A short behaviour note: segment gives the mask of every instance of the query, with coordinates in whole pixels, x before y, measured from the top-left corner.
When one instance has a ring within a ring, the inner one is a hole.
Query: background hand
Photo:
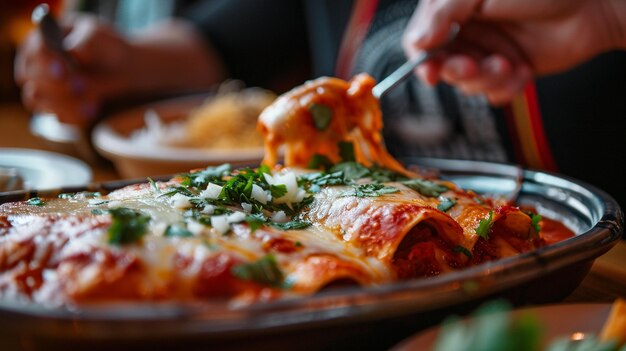
[[[39,31],[33,31],[19,50],[15,62],[15,78],[17,83],[22,86],[22,98],[25,106],[31,110],[53,112],[64,122],[83,125],[89,122],[97,113],[103,100],[108,97],[123,92],[129,84],[127,80],[128,73],[125,69],[128,63],[130,47],[126,40],[110,26],[92,16],[82,16],[71,20],[64,24],[63,28],[66,33],[63,45],[75,62],[71,66],[57,54],[49,50],[45,45]]]

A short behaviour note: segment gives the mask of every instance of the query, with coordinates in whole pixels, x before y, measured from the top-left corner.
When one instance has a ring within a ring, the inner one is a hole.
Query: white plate
[[[88,165],[81,161],[65,155],[41,150],[10,148],[0,148],[0,168],[14,168],[22,178],[26,189],[31,189],[44,190],[70,186],[78,186],[85,185],[91,181],[92,177],[92,172]]]
[[[579,339],[592,334],[597,336],[600,332],[609,314],[611,308],[611,304],[561,304],[513,310],[513,318],[517,315],[528,312],[535,316],[540,322],[543,327],[543,344],[548,343],[558,338],[577,338]],[[432,350],[434,346],[440,331],[440,327],[433,327],[406,340],[394,347],[391,351]]]

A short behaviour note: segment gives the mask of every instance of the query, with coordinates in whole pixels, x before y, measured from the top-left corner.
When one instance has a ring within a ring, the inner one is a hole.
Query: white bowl
[[[112,115],[106,118],[95,127],[92,134],[92,140],[97,151],[105,157],[111,160],[122,177],[127,178],[135,178],[171,174],[182,172],[217,164],[230,163],[234,165],[258,165],[263,157],[263,147],[232,150],[226,149],[190,148],[155,145],[138,146],[136,142],[132,142],[129,138],[132,132],[144,126],[144,117],[147,110],[154,110],[164,123],[169,123],[186,117],[193,109],[198,107],[207,99],[208,95],[193,95],[144,105]]]

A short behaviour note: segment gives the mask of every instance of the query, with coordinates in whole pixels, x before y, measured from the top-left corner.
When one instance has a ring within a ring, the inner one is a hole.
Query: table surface
[[[626,297],[626,242],[622,240],[615,247],[595,261],[589,273],[577,289],[563,301],[580,303],[585,302],[612,302],[618,297]],[[30,148],[55,151],[53,147],[42,140],[30,134],[28,127],[28,114],[19,104],[0,104],[0,147]],[[119,179],[119,176],[110,164],[103,163],[92,167],[95,182]]]

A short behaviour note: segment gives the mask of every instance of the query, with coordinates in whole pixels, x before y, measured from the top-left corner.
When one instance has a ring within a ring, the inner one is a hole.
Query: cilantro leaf
[[[148,224],[150,220],[150,216],[144,214],[138,211],[127,208],[120,207],[107,210],[112,215],[112,223],[108,230],[108,243],[120,245],[133,243],[140,240],[145,235],[147,231]]]
[[[310,222],[297,220],[298,221],[291,221],[282,223],[274,222],[270,222],[269,224],[274,227],[279,229],[286,230],[298,230],[306,228],[312,225]]]
[[[157,186],[156,182],[151,178],[149,176],[147,179],[150,185],[155,192],[155,193],[160,194],[161,194],[161,189]]]
[[[398,192],[397,188],[390,186],[386,186],[383,184],[379,184],[372,183],[366,184],[354,185],[352,189],[341,194],[341,196],[371,197],[377,197],[382,195],[387,194]]]
[[[164,235],[166,237],[189,237],[194,236],[192,232],[188,230],[184,224],[169,224],[165,230]]]
[[[34,197],[27,200],[26,203],[31,206],[43,206],[45,205],[45,201],[38,197]]]
[[[183,179],[182,184],[183,186],[201,188],[205,188],[210,182],[218,184],[222,184],[224,182],[222,178],[230,173],[232,168],[230,164],[223,164],[216,167],[209,167],[205,169],[200,171],[182,174],[180,175]]]
[[[537,233],[539,233],[541,229],[539,224],[542,219],[542,216],[539,214],[532,214],[531,217],[531,224]]]
[[[284,276],[280,269],[274,256],[269,254],[253,262],[237,265],[231,268],[231,273],[236,277],[243,280],[253,281],[262,285],[265,285],[273,287],[279,287],[283,284]]]
[[[271,185],[270,187],[270,191],[273,199],[278,198],[279,198],[287,194],[287,189],[286,185],[282,184],[277,184],[279,185]]]
[[[249,225],[251,232],[255,232],[256,230],[262,226],[267,222],[267,219],[263,214],[260,213],[256,214],[247,215],[245,219],[246,223]]]
[[[471,251],[466,248],[462,246],[456,246],[452,249],[453,251],[454,252],[461,253],[468,257],[470,260],[473,256],[471,252]]]
[[[415,178],[416,179],[411,179],[401,182],[406,186],[418,192],[424,196],[431,197],[437,197],[449,189],[446,186],[434,183],[434,182],[423,179]]]
[[[333,111],[328,105],[315,103],[310,105],[308,109],[311,114],[315,128],[321,131],[327,129],[331,122],[333,117]]]
[[[450,209],[456,204],[456,200],[451,198],[445,197],[443,197],[440,202],[436,209],[438,209],[443,212],[447,212]]]
[[[490,231],[493,225],[493,210],[489,211],[489,215],[488,219],[480,219],[479,224],[475,230],[476,234],[485,239],[488,239]]]
[[[319,154],[314,154],[306,168],[313,169],[326,169],[324,170],[331,168],[333,165],[332,161],[327,157],[323,155]]]
[[[344,183],[349,183],[354,181],[365,177],[369,175],[370,173],[369,169],[362,165],[353,161],[349,161],[340,163],[332,167],[329,171],[329,173],[343,172],[343,177]]]
[[[356,160],[354,148],[354,144],[351,142],[346,141],[342,141],[338,143],[339,155],[343,163],[344,162],[355,162]]]

